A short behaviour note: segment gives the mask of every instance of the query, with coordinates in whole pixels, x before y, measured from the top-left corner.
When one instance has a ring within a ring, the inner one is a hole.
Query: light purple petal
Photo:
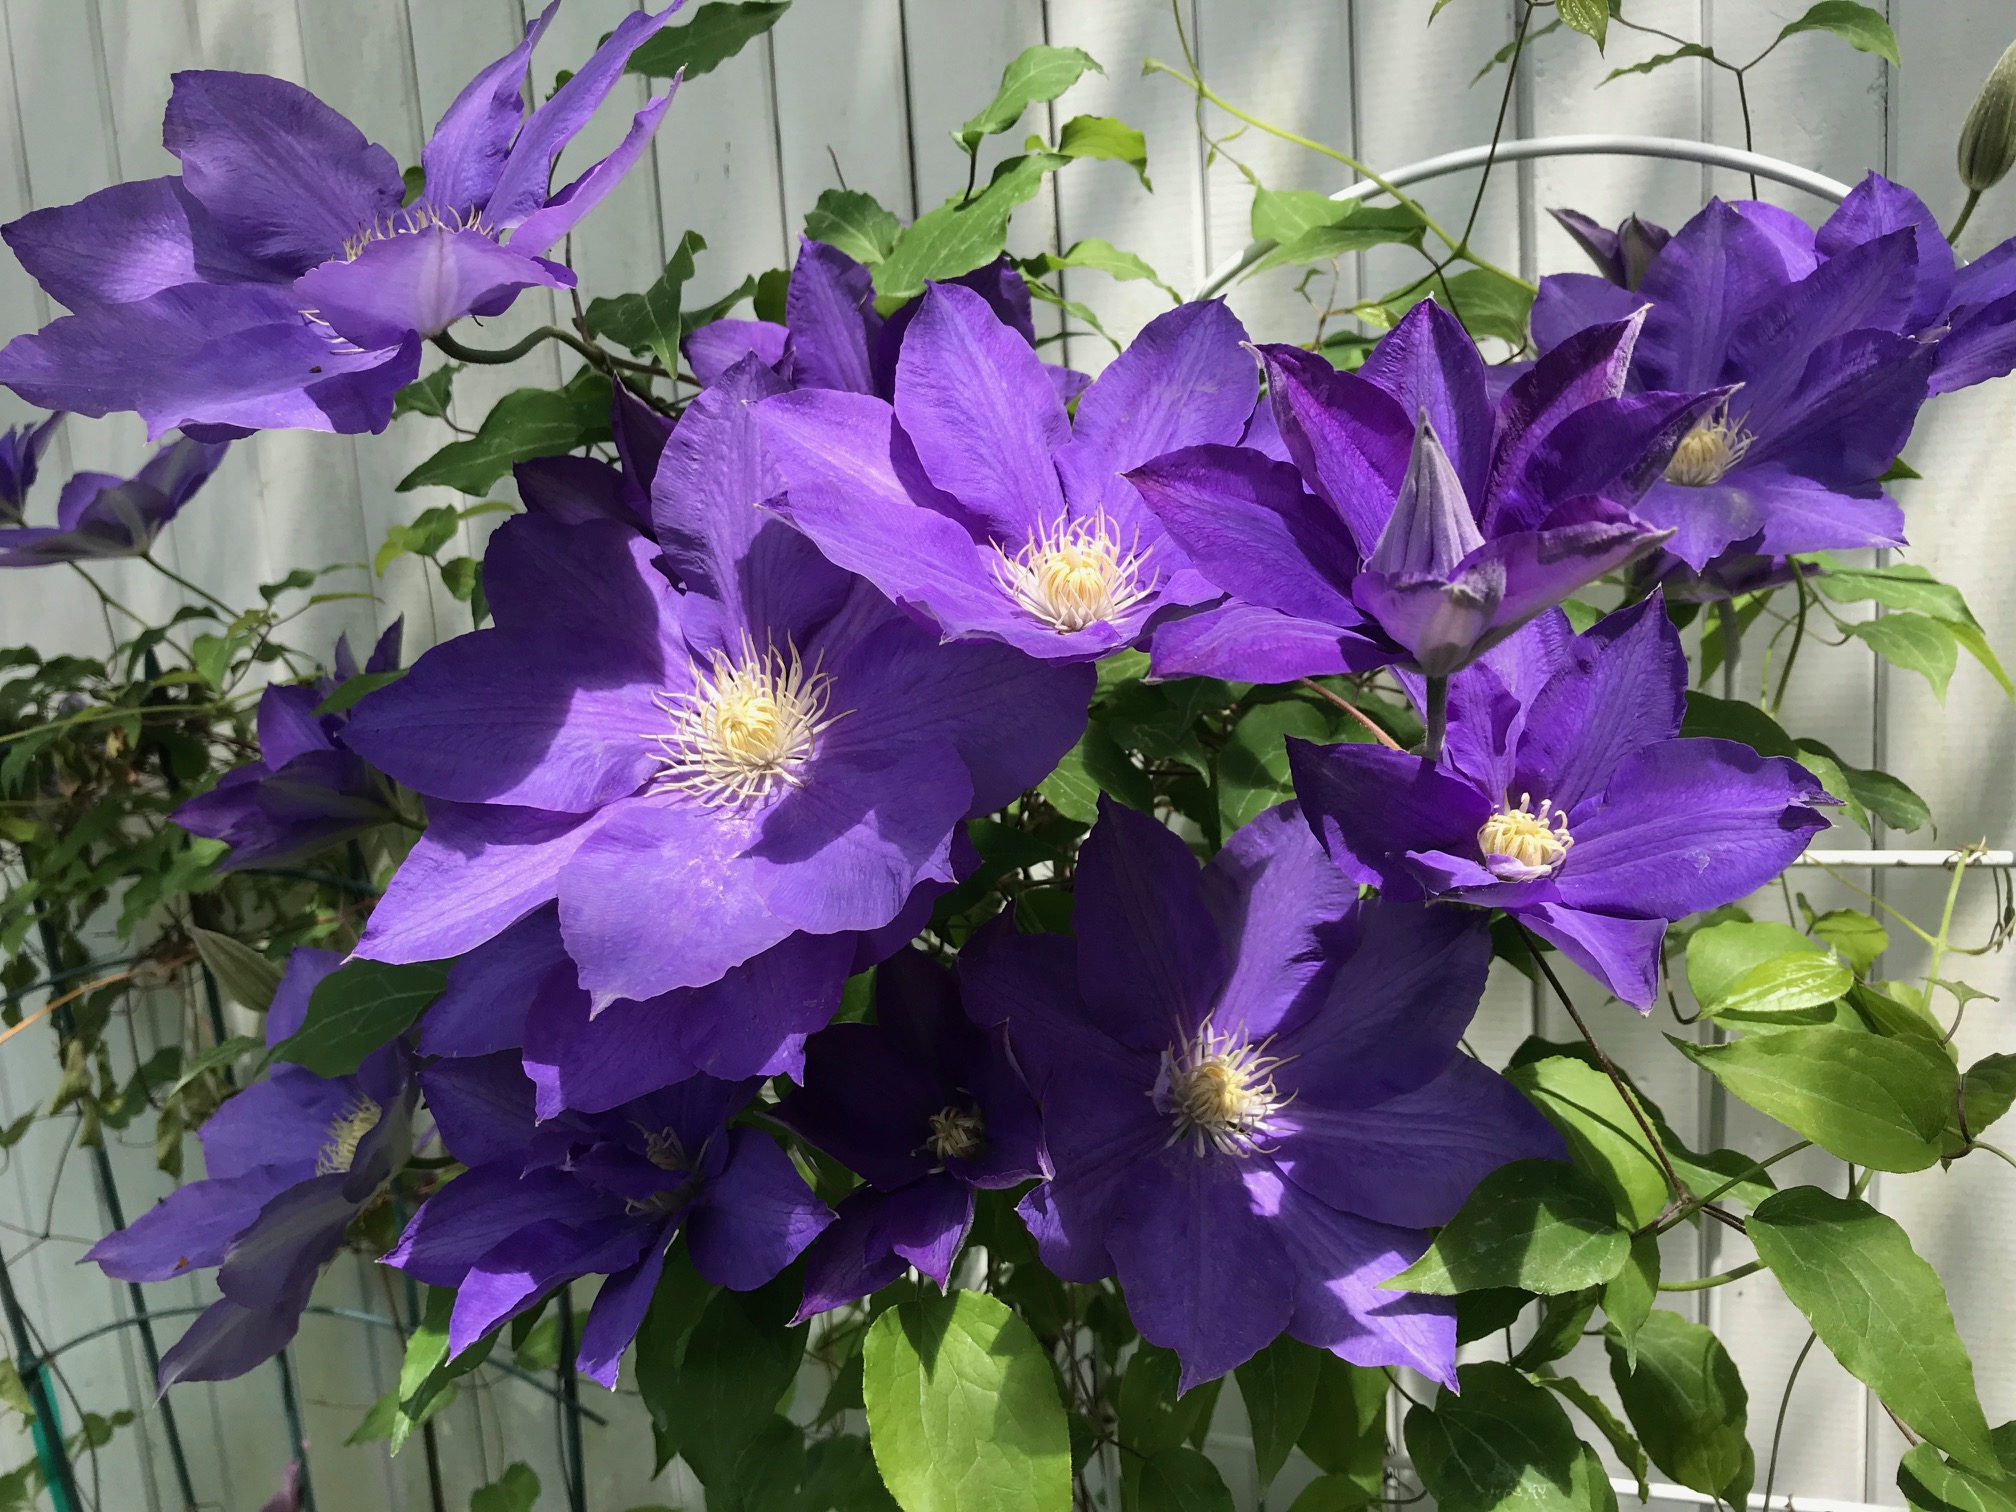
[[[574,277],[565,269],[500,245],[478,232],[430,227],[375,241],[353,260],[325,262],[306,273],[292,286],[299,303],[346,340],[366,349],[397,345],[410,331],[432,337],[475,310],[496,313],[520,290],[529,287],[570,288]]]
[[[1679,636],[1657,594],[1635,606],[1611,614],[1570,645],[1568,662],[1532,701],[1519,750],[1516,784],[1564,811],[1603,791],[1618,768],[1641,747],[1677,737],[1684,712],[1688,667]]]
[[[544,207],[527,216],[510,235],[511,247],[527,255],[538,256],[568,235],[591,210],[612,192],[646,150],[659,123],[673,101],[671,91],[652,100],[635,114],[629,131],[614,151],[552,196]],[[675,3],[660,15],[668,18],[677,7]]]
[[[462,210],[486,203],[497,181],[512,140],[525,115],[524,93],[532,53],[558,9],[559,0],[553,0],[528,24],[523,40],[508,53],[480,71],[447,108],[421,152],[427,203],[448,210]]]
[[[1638,293],[1596,275],[1569,273],[1543,277],[1531,311],[1530,323],[1535,345],[1542,353],[1551,351],[1584,329],[1625,320],[1649,302]]]
[[[1399,653],[1362,634],[1328,622],[1303,619],[1255,606],[1232,604],[1179,619],[1165,620],[1155,629],[1151,646],[1153,676],[1160,679],[1200,676],[1267,683],[1286,683],[1302,678],[1369,670],[1393,661]]]
[[[746,356],[755,355],[761,363],[774,369],[783,359],[790,333],[785,326],[769,321],[723,319],[696,329],[685,336],[683,347],[694,376],[702,386],[713,384],[725,372]]]
[[[236,1176],[199,1181],[179,1188],[124,1229],[113,1231],[87,1251],[83,1258],[99,1265],[107,1276],[131,1282],[158,1281],[221,1263],[231,1239],[251,1224],[265,1204],[303,1174],[299,1167],[257,1166]]]
[[[1545,902],[1518,906],[1513,914],[1534,934],[1552,944],[1621,1000],[1647,1012],[1656,1000],[1666,920],[1623,917]]]
[[[1722,384],[1729,345],[1751,312],[1800,274],[1787,269],[1784,251],[1768,231],[1723,201],[1714,200],[1675,235],[1649,271],[1640,292],[1652,305],[1636,353],[1637,378],[1645,387],[1684,392],[1699,392]]]
[[[871,355],[882,323],[874,308],[874,290],[869,270],[838,249],[818,242],[803,239],[787,290],[786,317],[790,335],[794,374],[800,386],[868,394],[875,392]]]

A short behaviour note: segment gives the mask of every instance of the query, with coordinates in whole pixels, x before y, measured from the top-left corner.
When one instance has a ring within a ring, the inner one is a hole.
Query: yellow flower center
[[[1551,871],[1559,865],[1573,843],[1565,813],[1552,810],[1551,800],[1543,800],[1537,813],[1531,809],[1530,793],[1522,793],[1518,807],[1503,805],[1481,827],[1477,837],[1480,849],[1486,857],[1504,857],[1534,872]]]
[[[949,1105],[930,1117],[930,1133],[925,1146],[939,1159],[970,1159],[979,1152],[984,1142],[984,1120],[976,1110]]]
[[[360,1143],[378,1124],[382,1116],[381,1106],[367,1095],[359,1093],[340,1110],[327,1126],[324,1141],[316,1155],[316,1173],[320,1175],[349,1173],[354,1163]]]
[[[819,735],[847,713],[828,715],[832,679],[815,668],[807,670],[794,647],[782,652],[773,647],[759,657],[747,634],[735,659],[717,650],[708,669],[693,668],[694,690],[657,700],[670,718],[671,730],[650,737],[663,751],[658,783],[693,795],[711,807],[767,799],[777,787],[798,784]]]
[[[1200,1157],[1208,1148],[1241,1157],[1263,1150],[1271,1118],[1292,1100],[1278,1094],[1273,1074],[1287,1059],[1265,1054],[1269,1039],[1255,1044],[1243,1030],[1235,1035],[1216,1032],[1208,1017],[1191,1038],[1165,1049],[1155,1085],[1150,1094],[1158,1110],[1171,1118],[1173,1127],[1167,1145],[1188,1140]]]
[[[1681,442],[1665,470],[1665,480],[1684,486],[1699,487],[1715,484],[1742,460],[1755,439],[1740,421],[1731,421],[1725,405],[1697,422]]]
[[[995,575],[1019,605],[1036,619],[1066,633],[1114,621],[1154,593],[1158,575],[1151,574],[1143,581],[1144,562],[1136,541],[1128,544],[1100,512],[1090,518],[1040,527],[1014,557],[996,545]]]

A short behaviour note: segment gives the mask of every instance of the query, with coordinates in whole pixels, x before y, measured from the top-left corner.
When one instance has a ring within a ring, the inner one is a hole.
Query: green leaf
[[[1866,975],[1878,957],[1889,947],[1888,931],[1872,916],[1852,909],[1836,909],[1820,916],[1811,925],[1812,933],[1838,951],[1857,973]]]
[[[1251,235],[1254,240],[1286,245],[1308,230],[1337,224],[1349,216],[1349,206],[1317,191],[1305,190],[1274,190],[1259,188],[1255,191],[1250,218]]]
[[[1783,1029],[1718,1046],[1702,1046],[1668,1037],[1682,1053],[1715,1076],[1730,1093],[1845,1160],[1897,1173],[1925,1169],[1940,1157],[1939,1139],[1957,1094],[1957,1072],[1946,1058],[1913,1042],[1827,1026]]]
[[[1554,1391],[1575,1406],[1604,1436],[1619,1459],[1635,1478],[1640,1503],[1650,1500],[1648,1480],[1649,1461],[1646,1451],[1627,1425],[1617,1417],[1610,1407],[1579,1381],[1542,1372],[1534,1377],[1540,1384]]]
[[[1356,1485],[1368,1501],[1380,1496],[1386,1452],[1386,1401],[1393,1386],[1383,1369],[1351,1365],[1325,1350],[1319,1353],[1319,1377],[1308,1418],[1297,1444],[1312,1461],[1332,1478]]]
[[[1753,970],[1787,955],[1808,954],[1825,960],[1825,946],[1786,924],[1744,921],[1724,922],[1698,929],[1688,939],[1685,955],[1685,971],[1690,991],[1703,1007],[1723,1000]]]
[[[749,0],[735,5],[718,0],[694,10],[690,22],[659,32],[631,55],[626,71],[657,77],[669,77],[682,72],[687,82],[712,71],[737,54],[750,41],[770,30],[790,8],[791,0]]]
[[[15,1363],[10,1359],[0,1358],[0,1403],[31,1423],[35,1419],[36,1413],[28,1391]]]
[[[1315,264],[1381,245],[1418,245],[1427,228],[1419,216],[1405,207],[1371,207],[1359,202],[1346,202],[1333,206],[1339,213],[1328,223],[1307,228],[1284,241],[1253,266],[1245,277],[1252,277],[1278,266]],[[1461,280],[1466,274],[1451,280],[1461,299]]]
[[[1901,65],[1897,42],[1891,27],[1880,12],[1851,0],[1820,0],[1801,17],[1782,28],[1779,36],[1781,40],[1803,32],[1823,31],[1835,34],[1857,50],[1878,55],[1895,67]]]
[[[1526,342],[1533,291],[1518,281],[1487,269],[1472,269],[1450,278],[1436,278],[1409,294],[1388,296],[1382,303],[1387,318],[1394,324],[1412,307],[1431,296],[1455,314],[1474,337],[1494,336],[1518,346]]]
[[[443,419],[447,418],[454,378],[464,370],[464,364],[448,363],[401,389],[394,396],[393,419],[408,413]]]
[[[1602,1305],[1609,1327],[1625,1348],[1627,1361],[1634,1358],[1637,1334],[1654,1307],[1661,1273],[1661,1260],[1657,1235],[1648,1233],[1633,1238],[1628,1263],[1603,1287]],[[1710,1185],[1703,1192],[1716,1189]]]
[[[401,1410],[399,1393],[395,1390],[384,1394],[373,1404],[359,1424],[344,1441],[346,1446],[353,1447],[375,1442],[386,1442],[396,1435],[401,1439],[452,1404],[459,1389],[452,1383],[422,1407],[418,1419],[409,1419]]]
[[[966,204],[949,203],[922,215],[902,233],[888,257],[873,269],[878,296],[903,300],[923,293],[925,281],[949,279],[989,263],[1003,252],[1012,210],[1036,196],[1045,176],[1071,161],[1060,154],[1034,153],[999,163],[988,186]]]
[[[1853,803],[1862,805],[1893,828],[1908,832],[1924,828],[1931,820],[1929,805],[1905,783],[1888,773],[1873,769],[1857,768],[1842,760],[1838,754],[1817,740],[1802,736],[1793,755],[1826,781],[1826,776],[1815,756],[1825,756],[1846,780],[1847,792],[1843,793],[1829,782],[1829,791]]]
[[[1354,1512],[1378,1499],[1378,1490],[1368,1490],[1353,1477],[1333,1474],[1319,1477],[1303,1488],[1289,1508],[1289,1512]]]
[[[871,267],[890,255],[902,230],[898,218],[867,193],[836,188],[823,191],[805,218],[804,233],[809,239],[831,245],[858,262]]]
[[[1849,634],[1862,640],[1892,665],[1923,675],[1942,704],[1957,661],[1958,641],[1952,627],[1918,613],[1895,612],[1848,626]]]
[[[165,1096],[172,1097],[183,1090],[193,1081],[208,1072],[232,1065],[244,1056],[262,1051],[266,1045],[261,1036],[240,1035],[231,1037],[204,1050],[185,1063],[177,1079],[167,1090]]]
[[[321,981],[313,991],[302,1027],[272,1050],[270,1059],[299,1064],[319,1076],[330,1078],[353,1074],[364,1057],[404,1032],[445,988],[449,961],[396,965],[355,958]]]
[[[1994,1473],[2002,1468],[1975,1389],[1972,1363],[1957,1331],[1938,1273],[1914,1250],[1902,1227],[1861,1200],[1841,1199],[1812,1186],[1784,1190],[1759,1206],[1748,1221],[1749,1238],[1788,1296],[1843,1367],[1872,1390],[1899,1420],[1967,1467]]]
[[[1181,294],[1164,281],[1146,261],[1136,254],[1116,248],[1111,243],[1099,238],[1087,238],[1074,243],[1062,256],[1043,252],[1019,264],[1027,276],[1041,278],[1061,269],[1082,268],[1105,273],[1116,281],[1150,281],[1180,303]]]
[[[1762,1028],[1807,1021],[1824,1022],[1833,1015],[1817,1016],[1810,1011],[1836,1001],[1855,984],[1851,970],[1827,954],[1798,953],[1775,957],[1751,969],[1703,1010],[1723,1023]]]
[[[370,693],[397,681],[406,674],[406,668],[379,673],[365,673],[346,680],[314,709],[314,713],[318,716],[344,712]]]
[[[1026,1324],[990,1295],[961,1291],[941,1296],[907,1298],[880,1315],[865,1342],[864,1393],[872,1450],[884,1481],[905,1512],[1067,1512],[1073,1502],[1069,1434],[1050,1359]]]
[[[1918,612],[1947,623],[1969,623],[1973,618],[1959,590],[1936,580],[1927,568],[1916,564],[1899,564],[1875,569],[1835,566],[1829,558],[1827,569],[1807,579],[1821,595],[1838,602],[1877,601],[1892,609]]]
[[[1977,625],[1969,623],[1948,626],[1956,641],[1972,655],[1995,679],[2009,697],[2016,700],[2016,685],[1988,643],[1984,631]]]
[[[1144,134],[1116,118],[1086,115],[1072,118],[1063,125],[1055,150],[1067,158],[1119,161],[1133,167],[1144,189],[1153,191],[1147,171],[1147,152]],[[1042,148],[1040,137],[1028,144],[1031,150]]]
[[[1896,1480],[1909,1505],[1919,1512],[2016,1512],[2016,1478],[2006,1474],[1998,1476],[1977,1475],[1943,1458],[1931,1444],[1916,1444],[1902,1458]],[[2007,1438],[2007,1424],[1994,1435],[1998,1441]],[[2002,1445],[2004,1462],[2011,1458],[2006,1444]]]
[[[1128,1505],[1136,1512],[1234,1512],[1234,1501],[1216,1466],[1205,1455],[1193,1448],[1182,1446],[1163,1449],[1144,1460],[1128,1462],[1123,1469],[1134,1492]]]
[[[470,1497],[470,1512],[534,1512],[542,1486],[536,1473],[525,1462],[515,1462],[508,1466],[498,1481],[475,1490]]]
[[[1629,1258],[1630,1236],[1616,1223],[1609,1194],[1567,1162],[1526,1159],[1501,1166],[1484,1177],[1421,1258],[1382,1287],[1444,1295],[1487,1287],[1515,1286],[1544,1295],[1575,1291],[1608,1281]]]
[[[1669,1194],[1664,1172],[1639,1123],[1610,1079],[1602,1071],[1575,1057],[1550,1057],[1520,1064],[1507,1072],[1507,1077],[1555,1126],[1568,1142],[1575,1165],[1603,1184],[1626,1226],[1635,1229],[1655,1221],[1665,1209]]]
[[[1097,820],[1097,799],[1102,792],[1143,813],[1153,810],[1154,792],[1147,773],[1133,763],[1130,757],[1099,721],[1090,722],[1085,734],[1037,789],[1044,799],[1066,816],[1088,825]]]
[[[678,1451],[706,1485],[733,1484],[743,1453],[767,1432],[776,1412],[791,1392],[803,1354],[809,1325],[788,1326],[795,1303],[789,1283],[775,1283],[755,1292],[714,1291],[687,1335],[673,1382],[659,1399],[676,1434]]]
[[[1963,1101],[1969,1133],[1977,1136],[2005,1115],[2016,1100],[2016,1055],[1990,1054],[1967,1067],[1963,1083]]]
[[[1120,1443],[1132,1454],[1144,1457],[1191,1440],[1208,1420],[1208,1414],[1215,1406],[1215,1381],[1178,1396],[1180,1365],[1174,1352],[1143,1342],[1130,1358],[1118,1392],[1116,1432]]]
[[[1229,742],[1219,753],[1220,808],[1225,832],[1229,834],[1268,809],[1294,797],[1285,739],[1290,736],[1322,744],[1369,741],[1369,734],[1343,714],[1296,698],[1264,704],[1249,710],[1234,728]]]
[[[399,492],[436,484],[480,497],[518,462],[564,453],[578,446],[609,439],[610,390],[606,379],[593,375],[563,390],[519,389],[503,397],[485,418],[474,437],[449,444],[413,469],[396,485]]]
[[[1663,1309],[1653,1311],[1638,1333],[1634,1361],[1617,1339],[1608,1341],[1611,1376],[1633,1427],[1653,1463],[1678,1483],[1737,1507],[1745,1505],[1754,1466],[1746,1437],[1748,1397],[1736,1365],[1713,1331]]]
[[[1472,85],[1482,80],[1497,67],[1506,65],[1517,51],[1521,51],[1521,44],[1516,35],[1513,41],[1509,41],[1499,48],[1476,73],[1471,80]],[[1525,38],[1525,46],[1529,47],[1534,43],[1560,29],[1563,24],[1558,15],[1555,19],[1531,30]]]
[[[202,963],[229,999],[258,1011],[264,1011],[270,1004],[284,972],[283,966],[235,938],[191,924],[190,934]]]
[[[682,333],[682,303],[684,286],[693,278],[696,254],[707,246],[703,236],[691,229],[685,232],[659,278],[645,291],[592,300],[585,315],[589,334],[609,337],[635,353],[652,352],[668,373],[677,372],[679,343]]]
[[[1610,14],[1608,0],[1559,0],[1558,11],[1561,20],[1571,29],[1590,36],[1602,51],[1607,39],[1607,30]]]
[[[1105,72],[1090,55],[1078,49],[1038,45],[1025,50],[1006,66],[996,95],[989,105],[952,134],[955,140],[970,157],[985,137],[1012,129],[1031,105],[1056,99],[1088,72]]]
[[[1319,1351],[1284,1335],[1234,1371],[1248,1415],[1258,1480],[1263,1489],[1274,1480],[1306,1427],[1313,1406],[1320,1373]]]
[[[1638,63],[1613,69],[1599,82],[1599,87],[1622,77],[1635,74],[1649,74],[1669,64],[1691,58],[1713,59],[1715,55],[1712,48],[1698,43],[1686,43],[1673,51],[1655,55]]]
[[[1530,1372],[1543,1368],[1568,1354],[1580,1345],[1586,1324],[1593,1315],[1603,1288],[1591,1287],[1578,1292],[1562,1294],[1541,1299],[1540,1314],[1533,1333],[1509,1362],[1517,1369]]]
[[[1686,710],[1680,733],[1681,737],[1701,737],[1733,740],[1750,747],[1761,755],[1799,758],[1799,749],[1778,723],[1755,705],[1736,700],[1727,700],[1691,690],[1686,693]]]
[[[635,1365],[638,1388],[651,1419],[656,1452],[654,1476],[661,1473],[679,1451],[680,1414],[685,1407],[680,1385],[680,1364],[688,1339],[717,1290],[696,1273],[685,1245],[677,1245],[668,1256],[636,1340]],[[697,1368],[704,1379],[708,1362],[703,1359]]]
[[[1443,1512],[1493,1512],[1506,1507],[1526,1512],[1615,1512],[1616,1501],[1599,1458],[1577,1438],[1564,1409],[1552,1394],[1503,1363],[1481,1362],[1458,1366],[1459,1393],[1442,1388],[1432,1409],[1418,1406],[1408,1411],[1404,1426],[1406,1444],[1423,1485]]]

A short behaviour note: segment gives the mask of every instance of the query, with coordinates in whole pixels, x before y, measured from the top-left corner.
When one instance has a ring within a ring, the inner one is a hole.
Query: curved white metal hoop
[[[1847,196],[1851,187],[1822,174],[1763,154],[1684,139],[1620,135],[1584,134],[1504,141],[1494,149],[1487,145],[1463,149],[1403,166],[1382,176],[1395,188],[1494,163],[1583,155],[1632,156],[1687,161],[1752,174],[1794,187],[1837,204]],[[1193,297],[1200,300],[1215,297],[1277,244],[1259,240],[1212,273]],[[1386,191],[1368,179],[1330,195],[1339,202],[1373,199]]]

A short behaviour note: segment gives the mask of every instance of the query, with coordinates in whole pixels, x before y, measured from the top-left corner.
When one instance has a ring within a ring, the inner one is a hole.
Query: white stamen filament
[[[382,1114],[381,1106],[367,1095],[360,1093],[343,1106],[327,1126],[324,1142],[318,1150],[315,1166],[318,1175],[349,1173],[354,1163],[361,1141],[379,1124]]]
[[[1551,871],[1559,866],[1573,843],[1565,812],[1552,810],[1551,800],[1543,800],[1537,813],[1532,810],[1530,793],[1522,793],[1517,808],[1504,803],[1481,827],[1477,837],[1480,849],[1486,857],[1502,856],[1535,871]]]
[[[1022,608],[1041,622],[1067,634],[1100,623],[1111,623],[1154,593],[1160,575],[1151,573],[1143,582],[1144,563],[1137,538],[1128,544],[1101,512],[1089,518],[1040,526],[1013,557],[997,544],[996,577]]]
[[[399,235],[435,229],[453,232],[475,231],[493,240],[497,240],[498,232],[485,220],[481,211],[475,209],[442,211],[423,200],[393,212],[383,220],[365,227],[347,238],[343,245],[344,261],[354,261],[374,242],[391,239]]]
[[[1208,1148],[1237,1158],[1265,1151],[1271,1118],[1293,1099],[1279,1095],[1272,1073],[1290,1060],[1265,1054],[1272,1037],[1255,1044],[1245,1031],[1227,1035],[1215,1031],[1208,1016],[1193,1036],[1164,1050],[1156,1082],[1150,1094],[1158,1111],[1170,1116],[1173,1127],[1165,1147],[1187,1140],[1200,1158]]]
[[[1684,486],[1701,487],[1716,483],[1742,460],[1755,439],[1740,420],[1730,420],[1726,400],[1716,411],[1697,422],[1681,442],[1665,470],[1665,480]]]
[[[670,718],[670,731],[647,736],[664,751],[658,783],[693,795],[709,806],[727,806],[766,799],[780,786],[797,786],[819,735],[848,713],[828,715],[832,679],[814,667],[808,670],[793,646],[781,652],[773,646],[759,656],[747,634],[735,659],[717,650],[708,669],[693,668],[694,690],[681,695],[661,695],[656,702]]]

